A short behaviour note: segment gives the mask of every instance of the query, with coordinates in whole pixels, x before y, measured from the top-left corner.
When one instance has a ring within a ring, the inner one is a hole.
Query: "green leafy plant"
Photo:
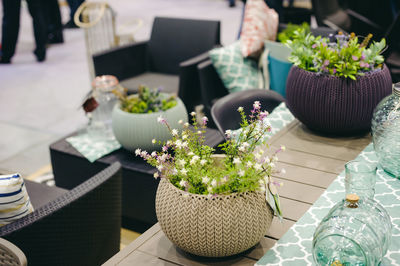
[[[286,41],[286,45],[292,49],[291,55],[289,59],[293,64],[307,71],[347,78],[356,80],[356,76],[364,75],[365,73],[381,69],[384,59],[381,54],[385,47],[386,43],[384,38],[377,42],[373,42],[368,46],[372,35],[370,34],[360,43],[358,38],[354,33],[347,35],[341,33],[331,38],[326,38],[316,37],[302,30],[297,30],[293,33],[295,37],[291,40]]]
[[[126,96],[126,93],[117,95],[119,96],[121,103],[121,110],[131,113],[151,113],[156,112],[165,111],[177,105],[176,97],[172,95],[168,97],[166,94],[162,94],[160,88],[156,89],[151,89],[145,86],[139,86],[138,94]]]
[[[196,119],[196,113],[191,112],[193,128],[187,122],[183,126],[183,130],[172,129],[164,118],[159,117],[158,121],[166,126],[170,131],[172,139],[163,144],[162,150],[158,152],[154,151],[150,153],[137,149],[135,153],[143,158],[151,165],[159,170],[154,174],[155,179],[159,177],[166,178],[176,187],[189,193],[209,195],[211,197],[217,194],[228,194],[238,192],[266,191],[267,200],[277,214],[281,215],[278,193],[276,187],[281,184],[274,181],[271,175],[275,171],[275,164],[278,160],[277,153],[285,149],[283,146],[278,150],[268,154],[265,150],[267,139],[264,134],[272,129],[263,119],[269,114],[265,111],[261,111],[260,103],[256,100],[248,120],[241,106],[238,110],[242,118],[241,129],[236,131],[226,130],[228,140],[219,146],[227,154],[223,157],[214,155],[215,150],[204,144],[204,138],[205,130],[208,119],[204,116],[200,123]],[[153,143],[157,142],[154,138]]]
[[[279,42],[285,43],[289,40],[294,40],[298,35],[295,34],[296,31],[304,31],[306,34],[310,32],[310,27],[308,23],[306,22],[304,22],[300,25],[289,23],[286,28],[286,29],[279,33],[277,38]]]

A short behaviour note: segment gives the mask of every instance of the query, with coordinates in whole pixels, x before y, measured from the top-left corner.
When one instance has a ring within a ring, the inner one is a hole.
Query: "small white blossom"
[[[282,145],[281,148],[282,151],[285,151],[286,149],[286,147]]]
[[[214,187],[218,186],[217,185],[217,182],[214,178],[211,182],[211,186]]]
[[[191,156],[196,155],[192,152],[189,152],[188,155]]]
[[[156,142],[156,139],[152,139],[152,143],[155,144],[156,144],[157,140]]]
[[[226,129],[225,134],[229,139],[231,137],[232,131],[233,130],[227,130]]]
[[[182,134],[182,138],[183,140],[187,139],[187,135],[183,133]]]
[[[202,178],[202,182],[205,184],[206,184],[211,180],[206,176]]]
[[[239,151],[244,152],[245,150],[245,146],[244,148],[242,144],[239,148]]]
[[[148,155],[147,151],[143,151],[139,154],[143,157],[146,157],[144,156]]]
[[[200,165],[204,166],[205,165],[207,161],[204,159],[203,158],[200,162]]]
[[[188,141],[187,143],[186,141],[182,143],[182,147],[185,148],[189,147],[188,146]]]
[[[238,107],[237,111],[242,112],[243,111],[243,107],[241,106],[239,107]]]
[[[172,173],[173,175],[177,175],[178,174],[178,170],[175,168],[173,168]]]
[[[151,154],[152,157],[156,157],[157,155],[157,154],[154,150]]]
[[[245,175],[245,171],[243,170],[239,170],[238,173],[239,176],[242,177]]]
[[[253,165],[254,164],[250,161],[249,160],[246,164],[247,167],[251,168]]]
[[[260,159],[261,157],[262,156],[258,153],[257,153],[254,155],[256,159]]]
[[[162,165],[158,165],[157,168],[160,172],[164,169],[164,166]]]
[[[202,134],[202,131],[198,130],[200,131],[197,131],[197,134]]]
[[[186,175],[187,174],[187,170],[185,169],[181,169],[180,171],[182,175]]]
[[[276,167],[274,166],[276,165],[272,162],[268,165],[272,168]]]
[[[258,170],[262,170],[262,165],[258,163],[255,163],[254,166],[255,169]]]
[[[186,187],[187,183],[186,181],[182,180],[179,182],[179,185],[182,187]]]
[[[271,160],[273,162],[277,162],[278,161],[278,157],[277,156],[273,156]]]
[[[178,121],[179,124],[183,124],[183,120],[182,119]]]
[[[213,188],[209,186],[207,189],[209,193],[212,193],[213,192]]]
[[[141,153],[141,148],[140,150],[139,148],[135,150],[135,154],[138,155],[142,154]]]
[[[187,121],[185,124],[184,122],[184,127],[188,127],[189,125],[189,123]]]
[[[186,162],[185,161],[184,159],[179,159],[177,162],[177,164],[181,166],[182,168],[184,166]]]
[[[236,157],[236,158],[233,159],[233,163],[236,164],[240,164],[241,162],[241,160],[240,159]]]
[[[195,113],[194,111],[190,113],[191,116],[195,116],[196,115],[196,111]]]
[[[159,173],[157,172],[156,171],[153,175],[156,180],[159,176]]]
[[[263,179],[262,179],[259,180],[260,185],[266,184],[265,183]]]
[[[164,153],[160,158],[160,160],[164,162],[168,157],[168,154]]]
[[[172,133],[173,136],[177,136],[178,134],[178,130],[176,129],[172,129],[171,133]]]

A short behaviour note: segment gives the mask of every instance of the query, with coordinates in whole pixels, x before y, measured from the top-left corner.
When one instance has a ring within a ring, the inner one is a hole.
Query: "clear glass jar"
[[[367,197],[368,198],[373,198],[375,193],[376,174],[377,168],[377,164],[359,160],[354,160],[346,163],[345,166],[345,188],[346,194],[357,194],[361,198]]]
[[[374,200],[368,198],[360,199],[356,194],[348,194],[346,198],[334,206],[330,211],[323,219],[315,231],[313,239],[313,253],[314,261],[319,265],[348,265],[378,265],[387,251],[391,238],[392,225],[390,217],[384,208]]]
[[[119,89],[119,83],[116,77],[111,75],[103,75],[95,78],[92,84],[93,89],[92,94],[98,105],[90,114],[90,121],[88,126],[87,131],[90,136],[95,139],[106,139],[115,138],[112,131],[111,120],[112,111],[115,104],[117,103],[118,99],[114,91]]]
[[[377,106],[374,111],[371,125],[374,148],[378,158],[379,163],[386,172],[395,177],[400,177],[400,103],[400,83],[395,83],[392,94],[384,98]]]

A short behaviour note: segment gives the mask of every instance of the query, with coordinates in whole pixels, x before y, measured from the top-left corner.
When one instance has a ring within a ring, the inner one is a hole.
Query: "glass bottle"
[[[400,134],[400,83],[397,83],[393,86],[393,90],[392,94],[384,98],[377,106],[374,111],[371,124],[374,148],[378,158],[379,163],[386,172],[395,177],[400,177],[400,140],[399,142]]]
[[[387,251],[391,238],[392,223],[389,216],[384,208],[378,203],[372,199],[366,198],[361,199],[355,194],[348,194],[345,199],[336,204],[323,219],[315,231],[313,239],[313,257],[317,265],[378,265]]]
[[[111,118],[112,110],[118,99],[114,91],[119,89],[119,83],[116,77],[111,75],[103,75],[95,78],[92,84],[93,90],[92,95],[98,105],[90,114],[90,121],[87,129],[89,136],[95,139],[110,139],[114,138],[113,131],[112,133]]]
[[[356,194],[361,198],[365,197],[369,198],[373,198],[375,193],[376,174],[377,168],[377,164],[359,160],[354,160],[346,163],[345,166],[345,186],[346,194]]]

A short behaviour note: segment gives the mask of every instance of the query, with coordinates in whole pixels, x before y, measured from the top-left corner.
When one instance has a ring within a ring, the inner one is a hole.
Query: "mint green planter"
[[[163,141],[166,141],[172,138],[172,137],[166,126],[157,122],[157,118],[161,116],[167,120],[171,128],[181,129],[183,127],[177,122],[182,119],[184,123],[188,121],[188,115],[185,107],[182,101],[177,97],[177,105],[163,112],[140,114],[129,113],[121,110],[119,104],[115,105],[112,114],[112,128],[115,136],[119,143],[126,149],[132,151],[138,148],[145,150],[149,152],[160,149],[162,145],[156,144],[152,144],[152,139]]]

